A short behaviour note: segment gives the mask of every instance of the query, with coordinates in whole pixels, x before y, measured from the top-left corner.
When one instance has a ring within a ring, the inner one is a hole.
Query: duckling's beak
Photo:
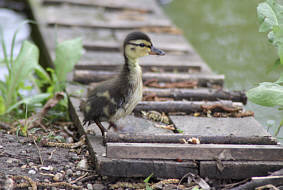
[[[165,55],[165,52],[159,49],[154,47],[155,46],[151,46],[151,51],[148,53],[151,55]]]

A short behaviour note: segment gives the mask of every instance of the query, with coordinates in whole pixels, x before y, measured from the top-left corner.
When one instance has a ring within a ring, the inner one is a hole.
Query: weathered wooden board
[[[229,135],[242,137],[257,136],[271,136],[253,117],[235,118],[213,118],[203,117],[181,116],[170,116],[170,118],[177,128],[184,131],[184,133],[189,134],[203,136],[229,136]]]
[[[174,100],[181,100],[200,101],[204,100],[209,101],[226,100],[230,100],[236,102],[241,102],[244,104],[248,103],[247,102],[247,98],[245,94],[241,91],[230,91],[219,89],[204,88],[190,89],[177,89],[175,88],[167,89],[147,88],[144,88],[143,92],[144,96],[154,94],[159,97],[163,97],[174,98]]]
[[[144,73],[143,74],[143,81],[153,80],[157,80],[159,82],[175,82],[186,81],[197,82],[198,86],[201,87],[209,87],[215,85],[219,86],[223,86],[224,79],[224,75],[206,74],[197,74],[191,73],[193,74],[175,73],[160,73],[146,72]],[[79,70],[75,70],[74,73],[74,80],[78,82],[84,83],[84,84],[92,82],[98,82],[106,80],[115,77],[118,73],[119,72],[103,71],[99,71]]]
[[[182,140],[188,140],[191,138],[198,138],[201,144],[240,144],[263,145],[276,145],[277,143],[276,138],[274,138],[270,136],[251,136],[247,137],[227,136],[194,136],[190,134],[179,133],[171,134],[168,133],[164,134],[147,134],[137,133],[133,134],[125,133],[116,133],[108,132],[106,138],[106,142],[113,142],[136,143],[173,143],[177,144],[178,143],[182,143],[183,145],[184,141]]]
[[[152,160],[134,159],[136,160],[130,159],[121,159],[109,158],[105,157],[106,153],[105,148],[102,144],[102,137],[88,135],[87,137],[89,146],[91,151],[90,152],[95,160],[96,162],[96,171],[101,175],[105,176],[130,177],[148,177],[152,172],[154,175],[154,177],[167,178],[180,178],[189,172],[196,174],[198,174],[198,167],[196,163],[192,161],[177,162],[172,160]]]
[[[90,0],[43,0],[41,1],[45,4],[68,4],[86,6],[91,6],[108,8],[113,9],[127,9],[142,12],[140,13],[153,12],[157,7],[155,1],[149,0],[138,1],[118,0],[120,1],[114,0],[94,0],[96,1]]]
[[[198,72],[200,71],[209,73],[210,71],[202,60],[198,56],[192,55],[176,55],[168,54],[165,56],[149,56],[143,57],[139,59],[139,63],[145,71],[149,70],[154,71],[152,70],[158,71],[158,70],[162,71],[191,72]],[[110,70],[114,71],[118,69],[122,65],[124,64],[124,58],[122,53],[112,52],[103,52],[101,51],[97,52],[87,51],[82,57],[80,62],[76,65],[76,69],[95,70]]]
[[[121,12],[107,12],[103,10],[95,9],[91,7],[82,7],[70,6],[67,5],[63,6],[58,6],[54,7],[54,6],[45,7],[45,11],[46,19],[47,23],[51,25],[73,26],[86,27],[104,28],[113,29],[134,29],[152,27],[172,27],[172,23],[165,17],[155,17],[150,14],[141,14],[137,12],[133,12],[129,13],[127,11]]]
[[[200,176],[205,177],[211,178],[226,179],[243,179],[248,178],[252,176],[265,176],[269,174],[269,172],[271,172],[279,170],[283,167],[283,162],[281,161],[223,161],[219,162],[213,161],[200,161]]]
[[[239,107],[239,108],[243,107],[243,104],[238,102],[224,101],[212,101],[208,102],[204,101],[164,101],[160,102],[152,101],[142,101],[135,107],[134,111],[136,112],[145,111],[155,110],[156,111],[168,113],[180,112],[189,113],[201,112],[203,110],[200,106],[207,105],[211,105],[220,104],[224,106],[235,107]],[[184,116],[172,116],[172,120],[176,122],[175,126],[179,126],[178,119],[176,119],[177,117],[184,118],[182,117]],[[185,122],[180,126],[187,126]],[[196,135],[197,133],[193,134]],[[184,117],[185,118],[187,118],[188,117]],[[180,128],[180,129],[184,130],[181,128]]]
[[[222,160],[243,160],[262,161],[283,161],[283,147],[276,145],[245,145],[211,144],[172,144],[150,143],[106,143],[106,153],[107,157],[111,158],[152,159],[165,159],[202,160],[213,160],[217,159]]]
[[[57,39],[58,42],[61,42],[65,40],[75,38],[81,36],[83,39],[83,45],[87,50],[108,51],[119,51],[121,48],[124,39],[116,39],[111,31],[106,29],[85,28],[73,27],[67,27],[61,26],[53,27],[49,26],[45,31],[45,35],[48,35],[50,39]],[[182,36],[178,35],[158,34],[159,35],[151,33],[150,36],[153,40],[156,37],[154,45],[158,48],[166,52],[171,52],[184,53],[195,54],[195,52],[189,44],[185,40]],[[126,35],[131,32],[128,31],[124,34]],[[55,47],[48,45],[52,48]]]

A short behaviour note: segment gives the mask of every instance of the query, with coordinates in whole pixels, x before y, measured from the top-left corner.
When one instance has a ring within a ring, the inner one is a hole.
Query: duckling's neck
[[[120,74],[119,80],[121,81],[121,84],[125,85],[126,89],[127,89],[131,91],[133,90],[134,91],[137,89],[142,89],[142,70],[139,64],[138,63],[138,59],[136,58],[132,58],[128,56],[124,55],[125,61],[125,63],[122,70]]]

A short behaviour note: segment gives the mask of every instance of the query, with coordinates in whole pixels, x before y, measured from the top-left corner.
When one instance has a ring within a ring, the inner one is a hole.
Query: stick
[[[41,165],[45,165],[44,164],[42,157],[41,152],[34,138],[33,141],[38,151],[39,156],[41,164]]]

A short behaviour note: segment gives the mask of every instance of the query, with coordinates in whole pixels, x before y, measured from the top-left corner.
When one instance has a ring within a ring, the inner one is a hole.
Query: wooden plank
[[[283,167],[283,162],[281,161],[223,161],[219,162],[213,161],[200,161],[200,176],[203,177],[213,178],[220,179],[243,179],[248,178],[254,176],[265,176],[269,174],[271,172],[279,170]]]
[[[46,40],[46,43],[50,50],[54,51],[55,50],[56,42],[60,43],[66,40],[69,40],[74,38],[81,37],[83,41],[83,45],[85,49],[91,50],[95,50],[106,51],[104,50],[113,51],[118,51],[119,49],[119,45],[117,41],[115,39],[111,31],[106,29],[83,28],[75,27],[71,27],[73,28],[67,27],[59,26],[57,27],[46,27],[44,31],[43,29],[44,35],[49,40]]]
[[[105,176],[124,177],[148,177],[152,172],[154,175],[154,177],[167,178],[180,178],[189,172],[196,174],[198,174],[198,168],[197,164],[191,161],[178,162],[170,160],[144,160],[140,159],[136,160],[130,159],[121,159],[109,158],[105,157],[106,153],[105,148],[102,144],[102,138],[100,137],[88,135],[87,137],[88,141],[88,144],[90,148],[90,152],[96,164],[96,171],[101,175]]]
[[[134,11],[138,11],[142,13],[149,12],[153,12],[155,7],[155,6],[156,5],[152,4],[152,0],[137,1],[119,0],[120,1],[114,0],[94,0],[96,1],[90,0],[78,0],[80,1],[74,0],[43,0],[44,5],[55,4],[67,4],[85,6],[91,6],[107,8],[112,9],[129,9]]]
[[[186,75],[182,73],[161,73],[145,72],[147,73],[143,73],[143,81],[153,80],[157,80],[159,82],[173,82],[186,81],[195,82],[197,83],[199,87],[209,87],[214,85],[218,86],[222,86],[224,81],[224,75],[206,74],[199,73],[197,74],[186,74]],[[97,71],[79,70],[75,70],[74,73],[74,80],[78,82],[84,83],[84,84],[92,82],[98,82],[106,80],[115,77],[118,73],[119,72],[103,71]]]
[[[107,157],[111,158],[152,159],[166,159],[200,160],[213,160],[217,159],[222,160],[240,160],[263,161],[283,161],[283,147],[276,145],[244,145],[210,144],[169,144],[147,143],[107,143],[106,153]]]
[[[193,55],[176,55],[168,54],[165,56],[148,56],[140,58],[139,64],[143,67],[144,71],[164,71],[185,72],[195,72],[204,71],[206,66],[204,62],[197,56]],[[82,57],[80,62],[75,66],[76,69],[85,70],[109,70],[113,71],[119,69],[124,62],[124,58],[122,53],[110,52],[99,52],[87,51]]]
[[[244,104],[237,102],[233,103],[230,101],[213,101],[209,102],[203,101],[164,101],[160,102],[152,101],[142,101],[135,107],[134,112],[147,111],[154,110],[160,112],[170,113],[179,112],[183,112],[188,114],[191,113],[200,112],[203,110],[202,107],[204,105],[211,105],[220,104],[225,106],[242,108]],[[173,123],[176,119],[174,118],[178,117],[178,116],[172,116]],[[183,125],[184,127],[186,123],[184,121]],[[176,122],[177,127],[179,123]],[[181,118],[184,116],[179,116]],[[181,128],[180,128],[180,129],[184,130]]]
[[[49,35],[49,38],[55,39],[53,40],[54,42],[57,37],[57,41],[60,42],[80,36],[83,38],[83,46],[88,50],[120,51],[124,38],[117,40],[112,33],[112,31],[105,29],[84,28],[74,27],[71,28],[62,26],[57,27],[48,27],[47,30],[44,30],[46,34],[44,35]],[[183,40],[181,35],[171,35],[161,34],[157,35],[155,34],[151,34],[151,38],[157,42],[153,44],[158,48],[164,50],[166,53],[171,52],[176,52],[180,53],[181,52],[186,53],[195,54],[195,52],[189,44],[184,40]],[[132,31],[128,31],[124,34],[126,35]]]
[[[177,128],[184,131],[184,133],[189,134],[203,136],[234,136],[241,137],[262,136],[271,136],[263,127],[261,124],[252,117],[236,118],[210,118],[206,117],[178,116],[170,116],[170,118],[176,127]]]
[[[127,29],[127,30],[143,28],[158,27],[172,28],[172,23],[165,17],[159,17],[152,15],[148,14],[132,13],[129,16],[127,12],[114,12],[116,13],[108,12],[102,12],[98,9],[94,9],[90,7],[81,7],[67,6],[57,7],[45,7],[46,22],[50,25],[74,26],[85,27],[103,28],[112,29]]]
[[[195,89],[178,89],[174,88],[168,89],[145,88],[144,88],[143,92],[144,96],[146,96],[154,94],[159,97],[174,98],[174,100],[183,100],[196,101],[200,101],[204,100],[209,101],[226,100],[230,100],[236,102],[241,102],[244,104],[248,103],[247,102],[247,98],[244,92],[240,91],[228,91],[220,89],[199,88]]]
[[[251,136],[247,137],[227,136],[194,136],[190,134],[179,133],[175,134],[147,134],[137,133],[133,134],[125,133],[116,133],[108,132],[106,138],[106,142],[112,142],[135,143],[184,143],[182,139],[188,140],[189,139],[194,137],[199,139],[201,144],[242,144],[265,145],[276,145],[277,143],[277,139],[270,136]]]

